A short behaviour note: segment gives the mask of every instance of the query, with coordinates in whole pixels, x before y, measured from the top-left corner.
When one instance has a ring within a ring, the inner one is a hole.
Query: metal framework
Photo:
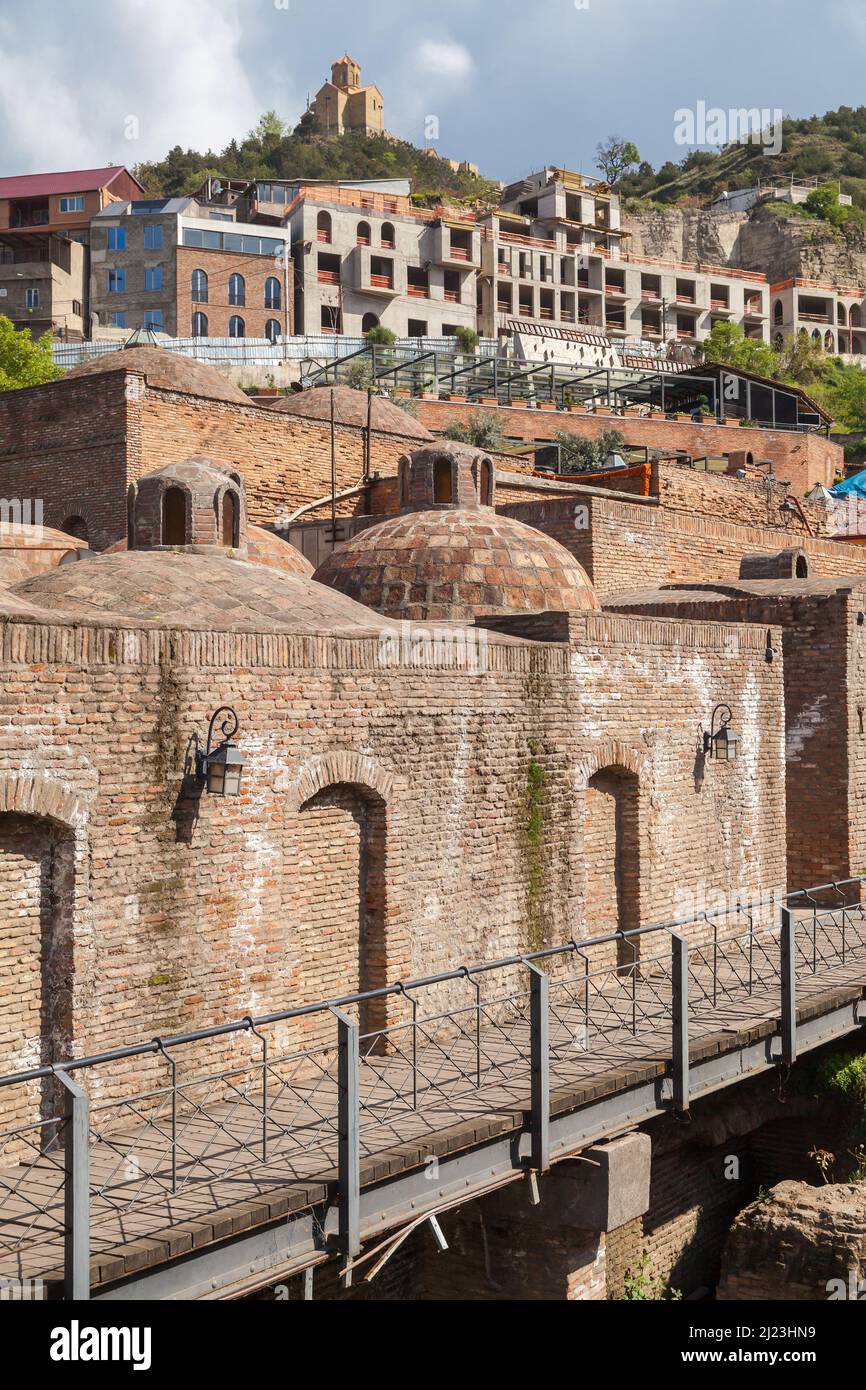
[[[0,1280],[17,1272],[39,1277],[62,1264],[66,1298],[91,1296],[91,1257],[115,1247],[129,1220],[139,1230],[179,1197],[186,1213],[198,1194],[232,1190],[232,1183],[307,1183],[325,1204],[320,1214],[308,1211],[292,1236],[301,1268],[338,1249],[349,1271],[369,1233],[393,1227],[397,1211],[438,1210],[479,1190],[455,1177],[470,1156],[450,1158],[448,1180],[418,1188],[417,1172],[403,1177],[404,1190],[362,1175],[362,1168],[406,1139],[434,1141],[452,1117],[491,1121],[516,1108],[524,1112],[523,1142],[509,1145],[507,1166],[483,1168],[488,1186],[520,1173],[541,1174],[617,1115],[621,1124],[666,1105],[685,1112],[693,1094],[740,1078],[743,1064],[727,1072],[714,1049],[695,1069],[694,1045],[745,1016],[778,1019],[777,1048],[768,1046],[764,1060],[794,1061],[798,1048],[835,1035],[797,1021],[802,992],[866,979],[866,908],[859,900],[865,880],[856,878],[634,930],[600,936],[346,996],[0,1077],[0,1100],[29,1102],[38,1113],[0,1131]],[[642,1108],[630,1090],[626,1107],[612,1093],[593,1116],[551,1114],[551,1091],[600,1077],[618,1055],[623,1060],[670,1058]],[[289,1258],[293,1248],[270,1241],[268,1259]],[[864,1016],[842,1010],[840,1028],[857,1026]],[[143,1080],[130,1095],[130,1062]]]

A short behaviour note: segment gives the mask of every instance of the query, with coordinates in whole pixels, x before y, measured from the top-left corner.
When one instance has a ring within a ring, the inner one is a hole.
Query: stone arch
[[[76,973],[75,932],[79,921],[78,902],[86,896],[86,886],[81,880],[86,868],[83,841],[87,817],[76,795],[44,775],[4,771],[0,773],[0,918],[4,925],[4,940],[0,952],[0,981],[6,1025],[14,1037],[15,1052],[6,1059],[12,1070],[47,1065],[70,1057],[75,1032],[74,1019]],[[57,1111],[58,1096],[51,1078],[39,1084],[17,1089],[11,1100],[15,1125],[49,1120]]]
[[[643,755],[613,739],[592,752],[578,767],[578,786],[583,790],[584,930],[586,936],[606,936],[618,931],[632,932],[642,924],[641,882],[645,859],[642,798],[648,765]],[[627,968],[639,959],[639,937],[599,948],[599,960]]]
[[[296,784],[297,828],[289,849],[290,891],[297,895],[299,969],[310,998],[337,997],[378,989],[402,973],[391,959],[387,934],[387,798],[391,781],[359,755],[335,755],[304,769]],[[367,1001],[358,1011],[363,1051],[380,1050],[379,1031],[388,1025],[388,998]]]
[[[386,770],[373,758],[348,750],[338,750],[311,759],[300,769],[288,797],[287,810],[299,810],[302,805],[323,788],[339,783],[347,783],[367,788],[387,803],[391,797],[394,783],[394,775]]]

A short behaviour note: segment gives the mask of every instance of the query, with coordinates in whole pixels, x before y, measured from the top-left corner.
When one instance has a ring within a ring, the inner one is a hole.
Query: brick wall
[[[198,310],[207,316],[209,337],[229,337],[229,318],[239,316],[244,320],[246,337],[264,338],[268,320],[277,320],[282,334],[293,334],[293,267],[289,266],[287,296],[283,267],[276,265],[273,257],[198,248],[179,245],[176,250],[177,281],[176,296],[176,311],[179,337],[192,333],[192,314]],[[208,298],[206,302],[191,302],[191,276],[195,269],[202,269],[208,275]],[[228,303],[229,278],[234,274],[242,274],[245,284],[245,304],[240,307]],[[265,281],[273,276],[279,284],[280,308],[267,308],[265,304]]]
[[[252,404],[246,406],[146,388],[141,376],[106,374],[0,394],[0,462],[5,497],[42,497],[45,525],[59,527],[71,515],[83,516],[91,545],[102,550],[127,534],[126,490],[130,481],[165,465],[200,453],[245,475],[249,522],[270,526],[301,505],[331,494],[330,426],[270,411]],[[342,425],[336,431],[337,491],[360,483],[364,470],[364,430]],[[418,444],[417,440],[374,433],[371,445],[371,472],[395,477],[399,458]],[[364,493],[338,502],[338,514],[350,515],[367,509]]]
[[[73,902],[75,1047],[82,1052],[320,999],[340,980],[351,986],[363,970],[396,980],[586,934],[582,788],[597,769],[631,763],[641,784],[640,915],[644,921],[670,916],[672,885],[711,879],[713,886],[746,894],[783,873],[784,841],[780,668],[765,666],[761,630],[696,623],[685,632],[661,621],[589,613],[573,650],[489,640],[485,674],[414,664],[383,667],[374,639],[260,637],[6,624],[0,660],[6,699],[0,766],[0,805],[18,811],[11,788],[21,786],[22,805],[72,823],[76,842]],[[236,800],[201,796],[184,769],[192,733],[204,733],[211,710],[229,701],[238,709],[246,767],[244,796]],[[330,782],[356,783],[359,757],[388,779],[384,816],[384,850],[375,825],[361,828],[358,810],[334,801],[298,810],[291,798],[306,768],[335,766]],[[720,767],[700,786],[694,780],[695,729],[721,694],[731,696],[744,754],[735,768]],[[48,803],[27,788],[33,776],[46,778]],[[359,945],[357,935],[381,922],[382,937]],[[22,1065],[18,1047],[2,1057],[3,1070]],[[370,836],[366,875],[359,849],[363,832]],[[706,843],[720,846],[707,869]]]
[[[602,496],[598,489],[576,488],[569,497],[540,501],[509,502],[498,508],[508,515],[540,528],[565,545],[588,572],[602,601],[619,592],[676,582],[706,582],[738,578],[742,556],[763,552],[776,552],[795,544],[807,552],[814,576],[844,576],[866,570],[866,557],[859,554],[860,548],[833,541],[732,522],[705,515],[669,511],[653,499],[624,501],[609,492]]]
[[[688,453],[695,457],[719,457],[735,451],[750,450],[756,460],[771,460],[777,477],[790,483],[793,491],[801,497],[819,482],[830,487],[836,474],[843,472],[843,451],[839,445],[820,435],[765,429],[743,429],[738,426],[703,424],[626,416],[580,415],[566,412],[515,407],[482,406],[423,400],[418,402],[417,418],[435,433],[441,433],[454,420],[466,423],[473,411],[488,411],[498,416],[505,435],[530,442],[550,440],[564,428],[586,438],[596,439],[603,430],[614,428],[624,433],[627,444]]]

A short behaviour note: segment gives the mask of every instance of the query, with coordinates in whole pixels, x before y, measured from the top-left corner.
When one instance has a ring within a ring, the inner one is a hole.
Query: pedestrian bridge
[[[339,1256],[346,1281],[372,1278],[388,1253],[412,1226],[512,1181],[538,1182],[553,1164],[660,1114],[849,1035],[866,1023],[866,907],[860,905],[861,880],[851,880],[633,932],[590,939],[257,1018],[248,1017],[194,1033],[143,1041],[107,1053],[0,1077],[0,1281],[31,1281],[38,1296],[76,1298],[233,1298]]]

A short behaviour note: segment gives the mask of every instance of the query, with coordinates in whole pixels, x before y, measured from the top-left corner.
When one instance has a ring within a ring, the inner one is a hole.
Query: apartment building
[[[770,292],[772,304],[772,331],[774,340],[803,333],[830,353],[862,355],[866,346],[866,294],[863,287],[842,285],[838,286],[799,277],[772,284]]]
[[[476,328],[476,277],[481,265],[481,231],[471,215],[415,207],[404,192],[305,184],[285,212],[295,256],[297,332],[305,333],[337,333],[359,335],[382,323],[399,337],[452,336],[459,327]]]
[[[87,330],[90,226],[92,218],[104,208],[144,193],[139,183],[122,165],[103,168],[0,178],[0,311],[20,327],[28,326],[36,337],[49,331],[68,339],[82,338]]]
[[[294,333],[290,239],[288,229],[237,220],[242,201],[211,206],[191,197],[132,201],[106,208],[93,219],[91,237],[91,291],[94,327],[143,328],[177,337],[276,338]]]
[[[478,289],[479,331],[489,337],[512,331],[515,322],[539,323],[566,329],[582,324],[615,341],[643,339],[650,342],[696,344],[708,336],[715,321],[737,321],[749,337],[768,338],[768,285],[764,275],[720,267],[680,263],[634,256],[627,249],[629,233],[621,227],[619,199],[603,182],[555,168],[536,173],[504,190],[501,208],[482,223],[483,254]]]

